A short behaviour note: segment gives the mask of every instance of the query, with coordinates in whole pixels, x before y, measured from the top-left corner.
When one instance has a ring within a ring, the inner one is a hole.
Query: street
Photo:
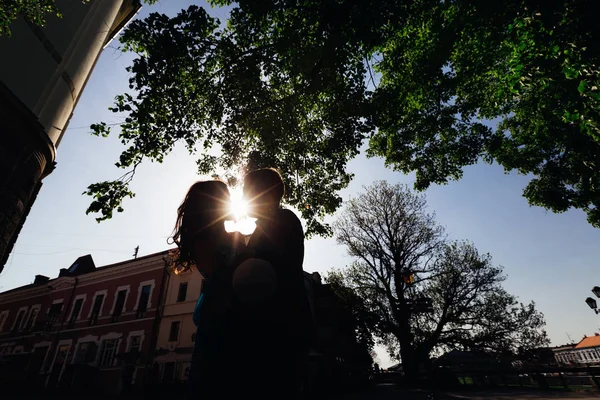
[[[457,400],[461,399],[478,400],[506,400],[511,399],[544,400],[548,399],[557,400],[568,400],[572,399],[585,400],[591,400],[600,399],[600,392],[575,392],[553,391],[538,391],[514,389],[494,389],[482,391],[460,391],[440,393],[434,393],[424,390],[415,390],[399,389],[391,384],[380,384],[368,391],[359,392],[334,398],[337,400]]]

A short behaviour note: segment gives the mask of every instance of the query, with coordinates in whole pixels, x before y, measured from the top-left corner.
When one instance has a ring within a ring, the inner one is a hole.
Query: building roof
[[[121,266],[142,260],[162,255],[166,255],[171,250],[165,250],[163,251],[146,255],[99,267],[95,267],[92,256],[90,255],[81,256],[67,269],[61,269],[65,271],[57,277],[44,282],[44,285],[50,284],[65,275],[69,276],[69,270],[73,269],[73,273],[79,266],[84,266],[82,275],[86,275],[92,273]],[[32,283],[1,292],[0,295],[4,295],[10,293],[20,291],[29,288],[42,286],[36,283]],[[75,274],[72,276],[79,275],[81,274]]]
[[[104,270],[124,265],[124,264],[128,264],[133,262],[151,258],[161,255],[167,255],[171,249],[167,249],[169,250],[165,250],[158,252],[154,253],[143,256],[140,256],[136,258],[129,259],[115,263],[99,267],[96,268],[96,271]]]
[[[594,336],[584,337],[575,347],[575,349],[589,348],[592,347],[600,347],[600,336],[597,332]]]
[[[566,344],[564,345],[556,346],[551,348],[552,351],[555,352],[559,352],[572,350],[576,345],[574,344]]]
[[[142,7],[141,0],[130,0],[123,2],[111,27],[108,35],[104,43],[105,47],[124,29],[127,24],[133,20]]]

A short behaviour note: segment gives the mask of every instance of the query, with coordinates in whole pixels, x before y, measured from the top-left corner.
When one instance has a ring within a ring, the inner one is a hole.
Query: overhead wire
[[[99,249],[77,248],[71,248],[71,249],[54,252],[46,253],[30,253],[14,252],[14,254],[25,256],[43,256],[61,254],[70,252],[75,251],[88,251],[109,252],[119,254],[129,254],[129,252],[121,251],[117,251],[106,249]]]
[[[67,128],[67,132],[68,130],[83,129],[90,129],[90,125],[85,125],[87,126],[68,127]],[[106,124],[106,126],[115,126],[123,124],[121,123],[114,123],[110,124]]]
[[[166,239],[170,236],[154,235],[126,235],[104,234],[94,234],[84,233],[50,232],[36,231],[38,232],[28,232],[28,234],[51,235],[57,235],[76,236],[80,237],[84,236],[91,237],[89,236],[96,237],[104,237],[125,238],[150,238],[148,237],[157,238],[162,238]]]

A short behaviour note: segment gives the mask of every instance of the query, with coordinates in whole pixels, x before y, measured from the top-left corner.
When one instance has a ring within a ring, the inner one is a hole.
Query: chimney
[[[70,275],[69,274],[69,273],[68,269],[64,268],[61,268],[59,272],[59,277],[66,276]]]
[[[318,272],[314,272],[311,274],[314,281],[319,284],[322,284],[322,280],[321,276]]]
[[[35,275],[34,284],[38,285],[39,284],[43,284],[49,281],[50,278],[46,276],[42,275]]]

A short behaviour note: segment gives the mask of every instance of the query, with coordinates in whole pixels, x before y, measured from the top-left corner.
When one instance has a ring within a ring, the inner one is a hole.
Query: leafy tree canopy
[[[11,36],[11,31],[10,26],[13,20],[17,19],[19,16],[23,16],[28,20],[37,25],[42,26],[45,24],[45,18],[47,14],[53,14],[62,17],[62,15],[55,3],[55,0],[3,0],[0,4],[0,36]]]
[[[11,36],[11,31],[10,26],[13,21],[20,17],[24,18],[35,25],[44,26],[46,22],[46,15],[54,15],[62,19],[63,14],[60,9],[56,4],[56,0],[2,0],[0,3],[0,36]],[[159,0],[142,0],[147,4],[154,4]],[[81,3],[88,3],[92,0],[77,0]]]
[[[340,192],[353,177],[346,170],[347,162],[358,154],[362,144],[368,142],[368,155],[384,157],[387,165],[402,172],[416,172],[418,190],[462,177],[462,167],[481,161],[498,163],[508,170],[533,176],[523,195],[531,202],[559,213],[573,207],[587,211],[589,223],[600,227],[599,159],[600,155],[598,71],[598,42],[591,1],[519,0],[492,2],[479,0],[355,1],[250,1],[235,2],[226,25],[208,15],[204,9],[193,5],[172,18],[156,13],[130,24],[120,39],[124,49],[138,55],[129,67],[131,92],[118,95],[112,111],[125,117],[118,136],[127,147],[116,165],[131,171],[118,180],[91,185],[86,193],[95,198],[87,212],[100,212],[99,220],[110,218],[125,197],[133,195],[128,186],[136,167],[144,158],[159,162],[181,141],[191,153],[199,152],[198,169],[203,175],[219,171],[233,177],[241,167],[279,167],[289,189],[286,201],[299,209],[307,222],[309,234],[329,234],[331,230],[321,219],[341,206]],[[111,128],[102,122],[91,126],[96,135],[108,135]],[[215,6],[232,5],[229,1],[213,0]]]

